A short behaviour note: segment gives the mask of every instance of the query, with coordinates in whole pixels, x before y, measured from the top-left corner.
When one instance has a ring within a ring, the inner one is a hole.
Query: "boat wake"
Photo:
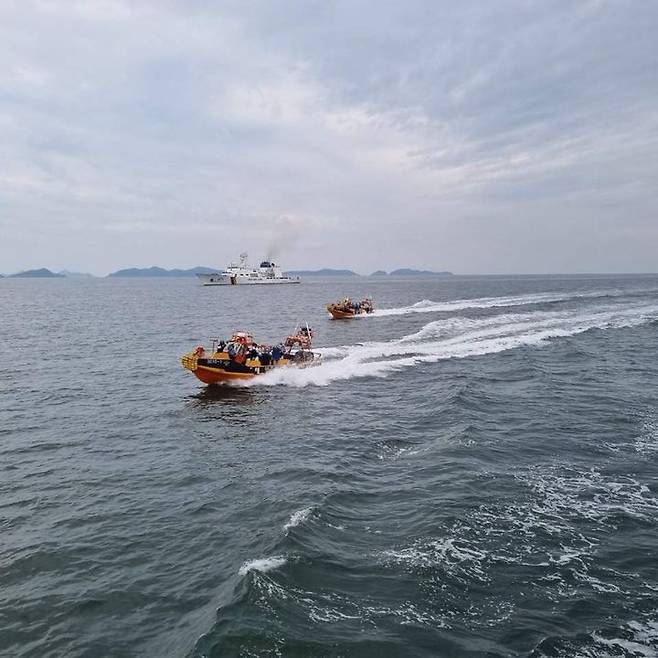
[[[249,386],[268,386],[283,385],[301,387],[312,385],[325,386],[333,382],[362,377],[384,377],[402,369],[443,360],[491,354],[524,346],[538,346],[552,339],[571,336],[593,329],[604,329],[630,327],[653,321],[658,318],[658,304],[654,303],[616,303],[587,310],[537,311],[526,313],[511,313],[481,318],[450,317],[429,322],[416,332],[391,341],[381,341],[321,349],[322,359],[321,364],[300,369],[284,368],[274,370],[245,384]]]
[[[522,306],[569,301],[586,298],[594,299],[598,298],[615,297],[626,293],[619,290],[604,290],[600,291],[573,293],[541,293],[500,297],[487,297],[446,301],[440,302],[424,299],[409,306],[390,308],[377,309],[371,314],[356,317],[379,317],[403,315],[418,313],[451,312],[472,309]]]

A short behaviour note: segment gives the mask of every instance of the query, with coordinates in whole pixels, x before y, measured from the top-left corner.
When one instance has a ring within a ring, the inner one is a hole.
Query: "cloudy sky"
[[[256,261],[272,249],[286,268],[349,267],[362,272],[411,266],[467,273],[658,271],[658,3],[654,0],[517,0],[279,1],[0,0],[0,272],[42,266],[104,273],[124,266],[221,266],[245,249]]]

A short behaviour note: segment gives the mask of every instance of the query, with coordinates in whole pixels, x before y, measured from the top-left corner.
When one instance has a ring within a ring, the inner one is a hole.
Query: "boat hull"
[[[352,318],[356,316],[356,312],[344,311],[336,309],[328,308],[328,310],[331,315],[333,319],[345,319]]]
[[[248,285],[276,285],[297,284],[301,283],[300,279],[289,277],[273,277],[269,278],[263,277],[262,278],[236,275],[238,276],[231,276],[217,273],[219,274],[209,274],[197,275],[203,286],[228,286],[237,285],[241,286]]]
[[[227,358],[226,354],[217,354],[212,356],[217,358],[208,358],[204,356],[198,356],[194,351],[181,356],[181,363],[184,368],[192,372],[199,380],[208,385],[238,383],[248,381],[263,375],[271,370],[288,367],[305,367],[318,362],[321,356],[310,353],[306,360],[293,360],[284,357],[274,364],[264,366],[257,360],[248,360],[244,363],[238,363]]]
[[[368,313],[362,310],[358,312],[352,311],[347,311],[335,306],[331,304],[327,306],[328,313],[329,312],[333,319],[346,319],[353,318],[359,315],[367,315]]]
[[[199,366],[191,372],[202,382],[209,385],[246,381],[253,379],[257,376],[255,373],[245,373],[229,372],[224,370],[202,366]]]

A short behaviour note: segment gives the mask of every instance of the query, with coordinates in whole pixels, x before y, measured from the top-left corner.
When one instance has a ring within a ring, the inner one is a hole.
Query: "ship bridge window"
[[[261,261],[260,267],[264,268],[268,268],[273,266],[273,263],[271,263],[268,261],[263,261],[262,263]]]

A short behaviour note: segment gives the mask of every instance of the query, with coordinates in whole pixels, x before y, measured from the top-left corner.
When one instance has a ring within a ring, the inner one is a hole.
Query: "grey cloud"
[[[467,272],[657,270],[658,257],[646,238],[654,235],[658,163],[657,7],[652,2],[504,3],[232,2],[216,6],[199,2],[14,2],[0,7],[0,131],[3,157],[0,161],[0,270],[44,265],[101,271],[129,265],[221,265],[244,248],[265,253],[277,223],[293,221],[303,236],[282,259],[289,267],[348,266],[363,270],[411,265]],[[196,251],[180,253],[181,235],[195,241]]]

